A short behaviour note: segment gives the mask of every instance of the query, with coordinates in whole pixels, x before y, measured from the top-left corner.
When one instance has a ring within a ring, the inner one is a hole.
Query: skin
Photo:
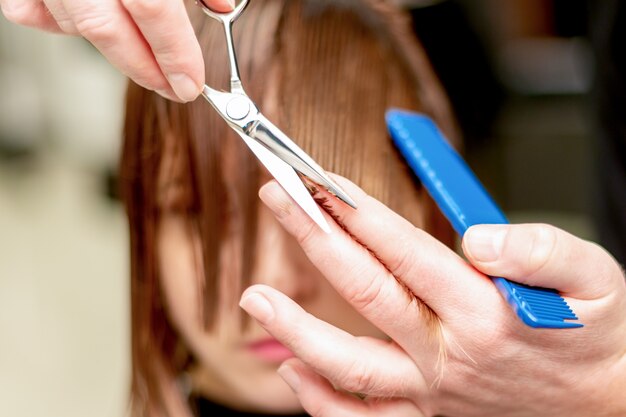
[[[626,414],[626,287],[623,273],[613,258],[600,248],[547,225],[482,226],[471,228],[463,240],[463,250],[474,268],[440,244],[346,182],[342,185],[354,196],[361,210],[353,212],[331,199],[332,210],[349,234],[335,224],[331,235],[321,233],[275,184],[264,188],[260,196],[337,292],[332,292],[320,277],[303,279],[300,272],[276,283],[279,262],[253,280],[260,284],[243,293],[241,306],[258,320],[263,328],[292,349],[300,359],[290,359],[278,371],[296,394],[288,397],[286,385],[274,375],[275,366],[258,365],[237,347],[263,334],[259,328],[241,336],[233,331],[235,326],[225,320],[216,334],[204,333],[197,312],[197,278],[194,267],[194,238],[187,233],[184,218],[165,218],[161,229],[163,281],[172,320],[209,374],[198,387],[207,396],[232,401],[247,408],[273,411],[297,409],[296,397],[313,416],[421,415],[490,416],[614,416]],[[106,0],[0,0],[0,7],[6,19],[25,26],[86,37],[116,68],[139,84],[175,101],[190,101],[198,96],[205,79],[202,55],[182,1]],[[587,326],[575,331],[532,330],[521,325],[484,274],[497,275],[534,285],[558,288]],[[392,338],[390,343],[374,337],[377,332],[349,309],[343,299]],[[430,315],[414,301],[421,298],[439,318],[441,339],[433,336]],[[296,244],[284,245],[280,265],[297,258],[304,263],[304,255],[293,253]],[[233,5],[223,0],[208,1],[217,11],[229,11]],[[365,402],[332,387],[369,395]],[[331,318],[348,316],[347,322],[333,322]],[[301,285],[323,289],[301,290]]]
[[[199,238],[184,215],[174,211],[164,213],[159,226],[158,242],[161,282],[166,300],[169,319],[201,365],[193,375],[194,390],[207,398],[240,410],[270,413],[288,413],[301,412],[302,408],[297,397],[276,371],[282,360],[268,361],[258,358],[245,349],[246,344],[271,337],[265,330],[253,320],[244,332],[240,328],[238,308],[235,304],[227,311],[220,311],[217,327],[209,333],[202,324],[199,304],[201,297],[199,289],[201,265],[196,262],[201,258]],[[258,256],[253,272],[252,282],[273,287],[297,302],[318,318],[350,333],[385,340],[385,335],[355,311],[332,287],[311,263],[293,237],[285,231],[264,206],[260,205]],[[235,271],[237,252],[234,248],[239,238],[235,233],[222,246],[221,254],[224,278],[228,281]]]
[[[115,67],[138,84],[148,89],[156,91],[166,98],[182,102],[192,101],[200,94],[204,79],[204,65],[201,51],[182,0],[0,0],[0,7],[6,19],[18,24],[56,33],[82,36],[92,43]],[[207,4],[216,11],[232,11],[231,0],[206,0]]]
[[[330,283],[355,309],[392,338],[387,343],[365,337],[356,337],[306,313],[305,308],[276,289],[258,284],[245,291],[239,304],[269,332],[292,349],[297,358],[287,360],[278,370],[312,416],[517,416],[622,416],[626,414],[626,289],[624,273],[612,257],[600,247],[548,225],[486,225],[471,227],[463,238],[463,249],[471,265],[427,234],[413,226],[348,181],[337,177],[339,183],[358,203],[357,211],[330,197],[328,219],[333,232],[325,234],[297,207],[274,181],[261,188],[260,197]],[[502,276],[528,284],[559,289],[586,327],[573,330],[531,329],[520,322],[485,274]],[[440,337],[433,337],[430,314],[415,301],[419,298],[438,316]],[[365,401],[344,391],[358,392],[366,396]]]

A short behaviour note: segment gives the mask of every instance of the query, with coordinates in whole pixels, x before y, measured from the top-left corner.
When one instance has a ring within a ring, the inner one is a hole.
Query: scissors
[[[226,39],[230,68],[230,92],[217,91],[205,84],[202,94],[228,124],[243,140],[249,148],[288,194],[323,231],[330,233],[330,228],[315,201],[312,197],[299,174],[324,188],[350,206],[356,209],[356,204],[344,190],[330,178],[320,166],[285,134],[260,113],[257,107],[245,93],[239,75],[232,34],[232,24],[241,14],[248,4],[248,0],[243,0],[230,12],[217,12],[210,9],[204,0],[197,0],[197,3],[207,15],[217,20],[223,24]]]

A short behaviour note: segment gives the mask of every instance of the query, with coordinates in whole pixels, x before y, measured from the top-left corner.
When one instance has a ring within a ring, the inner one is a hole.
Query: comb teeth
[[[512,283],[513,290],[513,294],[518,296],[521,302],[525,304],[526,308],[532,313],[539,318],[554,319],[564,319],[577,320],[578,318],[573,312],[566,302],[555,290],[543,288],[531,287],[516,283]]]
[[[565,320],[578,320],[578,318],[574,313],[565,300],[560,296],[556,290],[547,288],[535,287],[517,283],[501,278],[493,278],[496,285],[507,300],[513,307],[517,314],[525,323],[534,327],[553,328],[574,328],[584,326],[580,323],[567,321]]]

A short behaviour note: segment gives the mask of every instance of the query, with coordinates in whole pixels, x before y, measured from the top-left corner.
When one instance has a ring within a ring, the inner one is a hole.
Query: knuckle
[[[311,221],[309,222],[304,222],[300,223],[297,227],[296,234],[296,239],[299,245],[306,250],[306,248],[312,247],[313,243],[318,232],[318,226]]]
[[[100,11],[86,12],[76,15],[74,22],[76,29],[79,33],[92,42],[105,46],[114,42],[118,36],[116,36],[115,19],[108,13],[104,13]]]
[[[400,277],[410,275],[412,270],[413,272],[416,266],[417,258],[407,245],[409,244],[403,244],[396,253],[393,258],[387,261],[387,265],[393,275]]]
[[[537,225],[530,230],[528,256],[526,268],[526,274],[530,276],[541,272],[550,262],[554,258],[558,245],[558,233],[556,228],[551,225]]]
[[[364,279],[350,280],[352,285],[350,287],[346,288],[344,292],[347,299],[356,309],[363,312],[375,310],[382,303],[384,282],[386,277],[382,277],[378,274],[374,274],[367,282],[360,282]],[[349,275],[356,277],[362,276],[367,276],[367,274],[357,271],[354,273]],[[358,285],[354,285],[355,281],[359,283]]]
[[[165,8],[163,3],[159,1],[151,0],[121,0],[122,4],[130,14],[137,18],[142,19],[150,20],[157,19],[161,17]]]
[[[73,21],[69,18],[65,18],[61,19],[57,19],[56,21],[58,25],[64,33],[72,35],[78,35],[79,33]]]
[[[2,1],[0,4],[0,8],[2,12],[6,19],[14,23],[21,25],[28,25],[32,21],[33,7],[30,3],[17,1]]]
[[[378,384],[371,371],[365,364],[355,359],[350,365],[345,375],[341,384],[342,388],[350,392],[366,394],[371,395],[378,394]]]

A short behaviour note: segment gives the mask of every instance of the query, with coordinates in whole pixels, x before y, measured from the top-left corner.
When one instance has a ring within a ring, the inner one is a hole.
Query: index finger
[[[437,336],[438,325],[437,318],[428,307],[397,281],[389,271],[364,247],[355,241],[334,222],[327,213],[324,213],[331,228],[331,234],[322,231],[290,198],[275,181],[271,181],[260,190],[261,199],[277,214],[278,219],[288,231],[296,238],[308,257],[343,298],[353,305],[358,312],[410,352],[416,355],[416,339],[421,341],[420,347],[430,346],[433,340],[427,336]]]
[[[470,314],[482,312],[503,303],[495,287],[488,278],[471,267],[450,249],[391,210],[346,179],[333,176],[356,202],[359,208],[355,211],[323,190],[319,190],[317,197],[326,198],[325,208],[333,214],[333,218],[360,244],[375,255],[376,259],[415,296],[426,303],[444,322],[450,319],[465,318]],[[346,255],[330,252],[324,248],[332,244],[332,238],[320,234],[313,245],[304,242],[303,249],[318,268],[330,264],[334,268],[348,269],[357,261]],[[288,215],[278,216],[283,226],[298,239],[302,229],[296,225],[307,221],[306,217],[294,209]],[[273,196],[268,196],[268,187],[261,189],[260,196],[271,209],[276,210],[276,205],[282,205],[282,212],[289,201],[277,191]],[[331,282],[336,275],[329,267],[326,275],[333,285],[347,285],[341,282]],[[388,308],[396,300],[389,298],[381,308]],[[358,282],[351,280],[350,285],[357,286]]]

